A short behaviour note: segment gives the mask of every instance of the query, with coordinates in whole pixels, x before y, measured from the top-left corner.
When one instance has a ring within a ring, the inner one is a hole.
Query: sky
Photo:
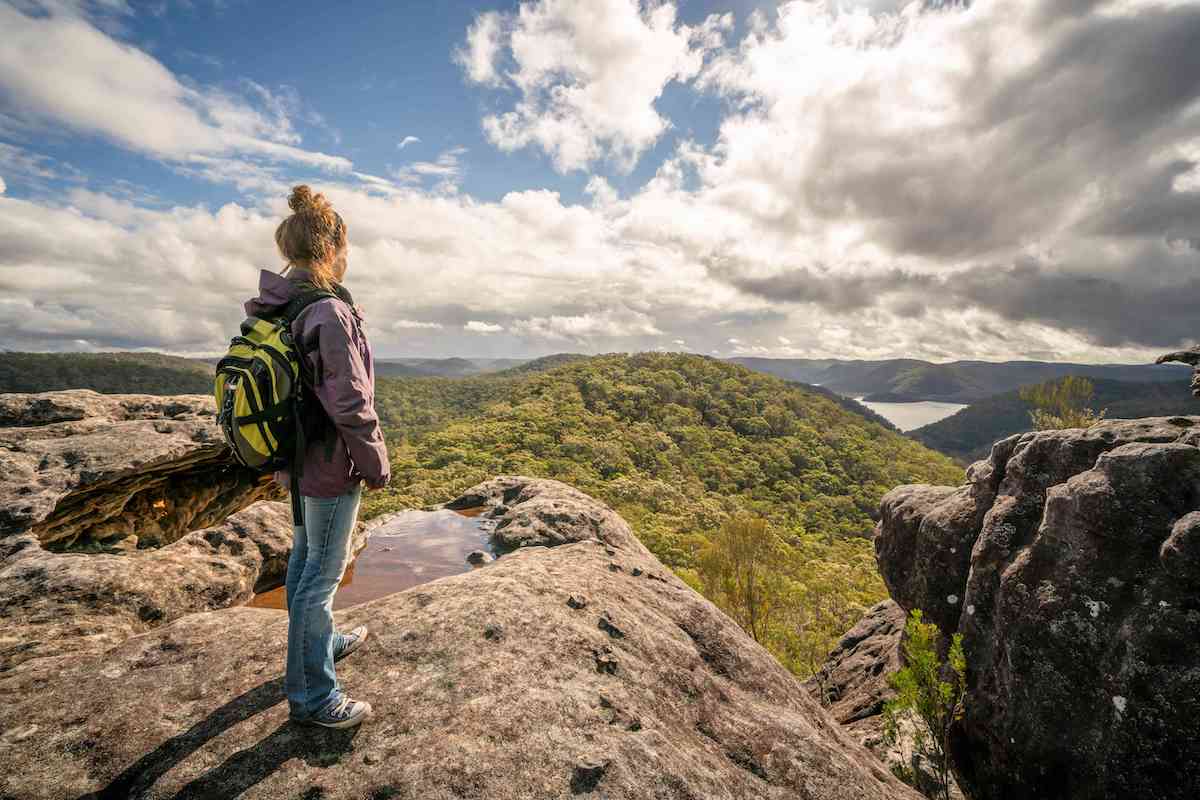
[[[291,186],[303,182],[326,194],[348,223],[351,246],[346,284],[362,308],[377,357],[534,357],[551,353],[668,350],[734,356],[1139,362],[1200,337],[1200,0],[567,0],[309,3],[232,0],[0,0],[0,349],[50,351],[156,350],[189,356],[222,352],[263,269],[284,267],[272,241]]]

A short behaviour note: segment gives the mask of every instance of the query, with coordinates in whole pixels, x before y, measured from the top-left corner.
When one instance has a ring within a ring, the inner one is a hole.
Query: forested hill
[[[753,549],[759,600],[776,610],[771,635],[762,642],[789,668],[808,676],[832,644],[866,609],[886,596],[869,539],[881,496],[896,485],[915,482],[959,483],[964,474],[950,459],[862,415],[853,401],[712,358],[673,353],[584,357],[561,354],[496,373],[455,378],[435,377],[379,378],[376,400],[392,453],[392,486],[365,496],[364,515],[446,502],[477,483],[502,473],[557,478],[605,501],[621,513],[652,552],[730,613],[738,613],[712,581],[722,559],[736,555],[722,526],[743,511],[775,523]],[[8,357],[7,363],[24,377],[7,389],[91,388],[124,392],[209,392],[209,364],[147,355]]]
[[[699,549],[732,513],[746,510],[773,520],[786,535],[815,535],[827,540],[869,536],[881,495],[898,484],[916,482],[957,482],[963,474],[950,460],[801,386],[707,357],[672,354],[607,355],[568,362],[554,369],[452,380],[433,378],[380,381],[376,398],[393,451],[393,487],[368,498],[368,512],[438,503],[494,474],[513,473],[556,478],[604,499],[623,515],[658,556],[675,567],[690,567]]]
[[[0,352],[0,393],[37,392],[71,389],[89,389],[103,393],[134,393],[158,395],[205,394],[212,392],[213,366],[202,361],[156,353],[50,353]]]
[[[973,461],[987,456],[993,443],[1013,434],[1031,430],[1030,405],[1021,399],[1017,391],[1012,391],[974,403],[945,419],[910,432],[909,435],[930,447],[964,461]],[[1133,419],[1151,416],[1191,415],[1200,412],[1200,402],[1191,396],[1188,380],[1148,383],[1102,380],[1093,380],[1095,395],[1090,406],[1097,411],[1104,410],[1108,419]]]
[[[732,360],[747,367],[788,379],[822,386],[842,394],[882,402],[940,401],[972,403],[1026,386],[1073,375],[1088,377],[1097,380],[1131,382],[1158,382],[1188,379],[1190,373],[1188,367],[1177,365],[1095,365],[1026,361],[1001,362],[961,361],[939,364],[911,359],[895,359],[879,361],[854,361],[803,359],[738,358]]]
[[[378,377],[461,377],[502,371],[526,363],[527,359],[499,358],[452,358],[381,358],[375,360],[375,370]]]

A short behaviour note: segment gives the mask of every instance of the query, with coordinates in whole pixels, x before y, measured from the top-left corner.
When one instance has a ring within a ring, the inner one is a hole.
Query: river
[[[893,402],[868,402],[860,398],[854,398],[860,403],[886,419],[902,431],[907,432],[952,416],[967,405],[947,402],[923,401],[899,403]]]

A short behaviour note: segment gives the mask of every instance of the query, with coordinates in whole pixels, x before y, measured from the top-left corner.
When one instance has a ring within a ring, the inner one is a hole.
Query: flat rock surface
[[[507,478],[466,493],[500,507],[497,525],[534,531],[561,523],[569,532],[557,546],[523,546],[472,572],[439,580],[338,613],[339,626],[370,625],[367,645],[337,666],[345,689],[375,706],[375,717],[359,729],[337,732],[289,724],[281,680],[287,621],[276,611],[241,608],[189,615],[97,654],[62,655],[53,672],[22,669],[0,675],[0,796],[18,798],[161,797],[506,799],[531,798],[854,799],[919,797],[890,776],[880,762],[850,739],[794,678],[715,607],[676,578],[638,543],[622,520],[598,502],[554,482]]]
[[[947,634],[961,632],[970,670],[966,716],[955,730],[952,745],[959,784],[975,800],[1142,797],[1169,800],[1200,797],[1200,446],[1200,416],[1103,422],[1089,429],[1027,433],[1004,440],[968,472],[969,484],[961,488],[901,487],[884,497],[876,540],[878,564],[893,598],[905,609],[919,608]]]

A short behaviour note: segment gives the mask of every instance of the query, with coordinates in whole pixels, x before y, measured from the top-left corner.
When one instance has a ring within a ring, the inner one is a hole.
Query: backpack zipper
[[[240,344],[248,347],[256,352],[263,351],[267,352],[270,358],[283,368],[290,374],[293,365],[283,355],[273,348],[264,347],[242,336],[236,336],[231,340],[231,344]],[[294,350],[294,344],[291,340],[290,334],[286,334],[286,338],[281,337],[281,341]],[[228,357],[232,359],[239,357]]]

